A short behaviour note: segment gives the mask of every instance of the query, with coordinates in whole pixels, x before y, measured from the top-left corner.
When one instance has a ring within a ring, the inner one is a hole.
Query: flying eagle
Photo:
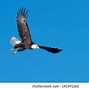
[[[12,51],[17,48],[18,48],[18,50],[13,52],[15,55],[17,52],[24,51],[26,49],[40,49],[40,48],[52,53],[57,53],[61,51],[62,51],[62,49],[47,47],[48,46],[43,46],[37,45],[32,41],[29,29],[26,19],[28,15],[28,10],[25,9],[27,8],[20,8],[17,13],[17,26],[19,35],[21,39],[21,40],[16,39],[18,38],[13,37],[10,39],[10,43],[14,46],[11,50]]]

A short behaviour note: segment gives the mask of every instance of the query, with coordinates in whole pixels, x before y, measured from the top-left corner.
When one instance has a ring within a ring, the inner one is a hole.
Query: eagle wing
[[[17,13],[17,22],[18,32],[22,42],[23,42],[27,40],[31,43],[32,42],[30,33],[28,25],[26,19],[28,14],[28,10],[25,9],[27,8],[20,8]]]

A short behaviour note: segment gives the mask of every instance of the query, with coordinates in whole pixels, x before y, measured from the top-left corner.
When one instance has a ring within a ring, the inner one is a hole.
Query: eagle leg
[[[25,48],[24,47],[20,47],[17,51],[13,52],[14,55],[18,53],[16,52],[19,52],[25,50]]]
[[[13,47],[15,48],[11,48],[10,51],[14,51],[13,50],[22,46],[22,43],[18,44],[17,44]]]
[[[10,51],[13,51],[14,49],[15,48],[11,48]]]
[[[14,47],[14,49],[21,47],[22,47],[22,43],[18,43],[20,44],[16,44]]]

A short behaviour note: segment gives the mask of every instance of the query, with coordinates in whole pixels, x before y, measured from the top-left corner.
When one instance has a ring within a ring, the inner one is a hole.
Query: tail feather
[[[43,46],[39,46],[40,48],[52,53],[57,53],[61,51],[62,51],[62,49],[54,48]]]
[[[17,44],[21,43],[21,41],[14,37],[13,36],[10,40],[10,43],[14,46]]]

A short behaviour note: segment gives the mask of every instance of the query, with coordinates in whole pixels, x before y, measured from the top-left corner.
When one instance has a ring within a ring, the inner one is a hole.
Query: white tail
[[[10,42],[14,47],[17,43],[18,44],[22,42],[13,36],[10,40]]]

